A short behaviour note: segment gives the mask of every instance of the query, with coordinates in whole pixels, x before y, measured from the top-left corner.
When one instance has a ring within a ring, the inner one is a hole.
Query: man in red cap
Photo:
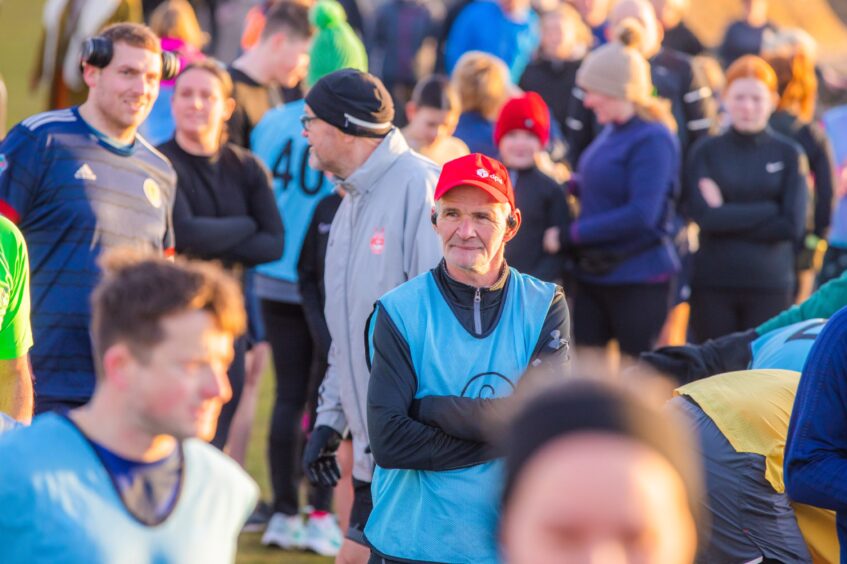
[[[509,396],[528,367],[562,378],[569,362],[569,316],[563,290],[556,284],[546,283],[508,267],[504,257],[505,246],[520,230],[521,218],[507,169],[500,162],[480,154],[473,154],[445,163],[436,188],[432,224],[441,241],[444,258],[438,266],[385,294],[377,303],[368,326],[368,350],[371,367],[367,415],[371,449],[377,464],[372,489],[374,507],[364,531],[373,552],[372,562],[497,562],[496,536],[501,462],[493,457],[485,439],[486,415],[500,397]]]

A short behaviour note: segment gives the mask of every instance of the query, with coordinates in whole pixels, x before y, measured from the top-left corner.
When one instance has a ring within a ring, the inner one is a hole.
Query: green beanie
[[[310,10],[310,22],[318,29],[313,39],[310,54],[310,62],[307,80],[307,84],[311,86],[324,76],[341,69],[348,68],[353,68],[366,73],[368,69],[367,55],[364,46],[355,32],[347,22],[346,13],[342,5],[335,0],[320,0]]]

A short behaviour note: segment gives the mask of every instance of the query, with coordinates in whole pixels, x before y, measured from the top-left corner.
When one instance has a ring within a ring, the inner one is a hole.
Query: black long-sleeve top
[[[176,252],[204,260],[220,260],[227,266],[238,264],[249,267],[278,259],[282,253],[284,241],[283,226],[272,191],[269,173],[262,163],[248,151],[232,144],[225,144],[215,156],[199,156],[186,153],[173,138],[158,148],[168,157],[177,172],[178,182],[173,212]]]
[[[687,212],[700,228],[700,247],[694,258],[692,286],[734,288],[788,289],[793,285],[795,245],[803,235],[807,196],[807,163],[801,149],[789,139],[768,128],[756,134],[744,134],[732,129],[719,136],[702,140],[693,150],[685,169],[685,193]],[[704,200],[698,186],[701,178],[710,178],[719,186],[723,197],[723,205],[712,208]]]
[[[389,316],[381,309],[375,318],[373,334],[374,350],[368,394],[367,413],[370,446],[376,462],[384,468],[431,470],[449,470],[481,463],[492,458],[495,452],[483,441],[485,418],[481,414],[496,406],[502,400],[441,396],[434,396],[415,401],[417,382],[409,346]],[[538,371],[564,376],[569,362],[569,314],[563,290],[558,288],[547,314],[539,340],[533,352],[531,366]],[[448,276],[443,260],[432,272],[440,292],[461,324],[472,334],[476,334],[473,310],[476,288],[461,283]],[[510,271],[504,268],[503,274],[493,286],[481,290],[481,335],[487,335],[496,328],[509,287]]]
[[[774,130],[790,138],[800,145],[806,155],[813,180],[814,210],[813,233],[821,238],[825,238],[831,221],[834,194],[835,176],[834,156],[832,147],[822,127],[815,123],[805,123],[795,116],[785,111],[777,111],[771,117],[770,124]]]
[[[565,132],[569,105],[572,100],[576,74],[582,60],[564,61],[553,61],[539,57],[527,65],[518,85],[525,91],[533,91],[538,93],[547,104],[554,118],[559,124],[562,132]]]
[[[565,259],[562,253],[548,255],[543,248],[544,233],[548,228],[557,227],[563,232],[570,228],[571,219],[564,189],[554,180],[534,167],[526,170],[510,170],[514,188],[517,208],[521,211],[522,221],[520,229],[514,238],[506,245],[505,258],[510,265],[521,272],[552,283],[561,277],[564,271]]]
[[[325,293],[324,278],[326,253],[331,225],[342,198],[336,191],[321,200],[316,206],[302,246],[297,268],[298,274],[298,282],[305,318],[314,342],[323,358],[327,358],[331,342],[331,338],[324,315]]]
[[[673,28],[665,30],[662,44],[664,48],[672,49],[690,56],[695,56],[702,55],[706,50],[704,46],[697,36],[690,30],[684,22],[680,21],[678,25]]]

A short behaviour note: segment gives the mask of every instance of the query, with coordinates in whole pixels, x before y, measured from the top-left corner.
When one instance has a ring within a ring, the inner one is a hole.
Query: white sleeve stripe
[[[47,123],[56,122],[66,122],[75,121],[75,116],[68,110],[61,110],[63,111],[48,112],[35,115],[21,122],[26,127],[33,130]]]
[[[576,131],[580,131],[584,128],[584,124],[580,121],[573,118],[566,118],[566,126],[571,129]]]
[[[704,86],[698,89],[688,92],[683,97],[684,103],[692,103],[712,96],[712,91],[708,86]]]
[[[697,131],[707,129],[711,127],[713,123],[713,118],[704,118],[702,119],[689,121],[687,124],[687,128],[692,131]]]

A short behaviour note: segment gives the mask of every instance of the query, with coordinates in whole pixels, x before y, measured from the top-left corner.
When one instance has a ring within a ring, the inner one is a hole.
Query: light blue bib
[[[767,333],[751,343],[752,358],[749,368],[754,369],[781,369],[801,372],[807,357],[818,335],[826,323],[827,319],[811,319],[789,325]]]
[[[431,272],[421,275],[386,294],[377,305],[390,317],[408,343],[418,384],[416,398],[434,395],[491,398],[509,396],[529,364],[555,293],[556,286],[519,273],[512,269],[500,320],[492,333],[484,338],[475,337],[462,326],[440,292]],[[437,472],[376,468],[372,485],[374,508],[365,530],[366,537],[379,552],[392,557],[422,561],[484,563],[498,561],[496,532],[502,483],[502,461],[493,461],[462,469]]]
[[[251,134],[251,150],[263,161],[273,176],[273,190],[285,231],[285,243],[282,257],[278,260],[258,266],[257,271],[263,275],[295,283],[298,281],[297,268],[303,242],[317,204],[335,188],[322,172],[311,169],[308,163],[309,147],[307,140],[302,136],[300,118],[304,114],[305,100],[297,100],[268,111]]]
[[[5,564],[60,563],[76,564],[229,563],[234,561],[238,533],[257,499],[258,490],[254,482],[230,459],[209,445],[195,439],[183,441],[184,464],[183,479],[174,509],[163,522],[155,526],[143,525],[126,509],[111,479],[91,445],[67,419],[54,413],[36,417],[31,427],[15,430],[0,437],[0,540],[0,561]]]

